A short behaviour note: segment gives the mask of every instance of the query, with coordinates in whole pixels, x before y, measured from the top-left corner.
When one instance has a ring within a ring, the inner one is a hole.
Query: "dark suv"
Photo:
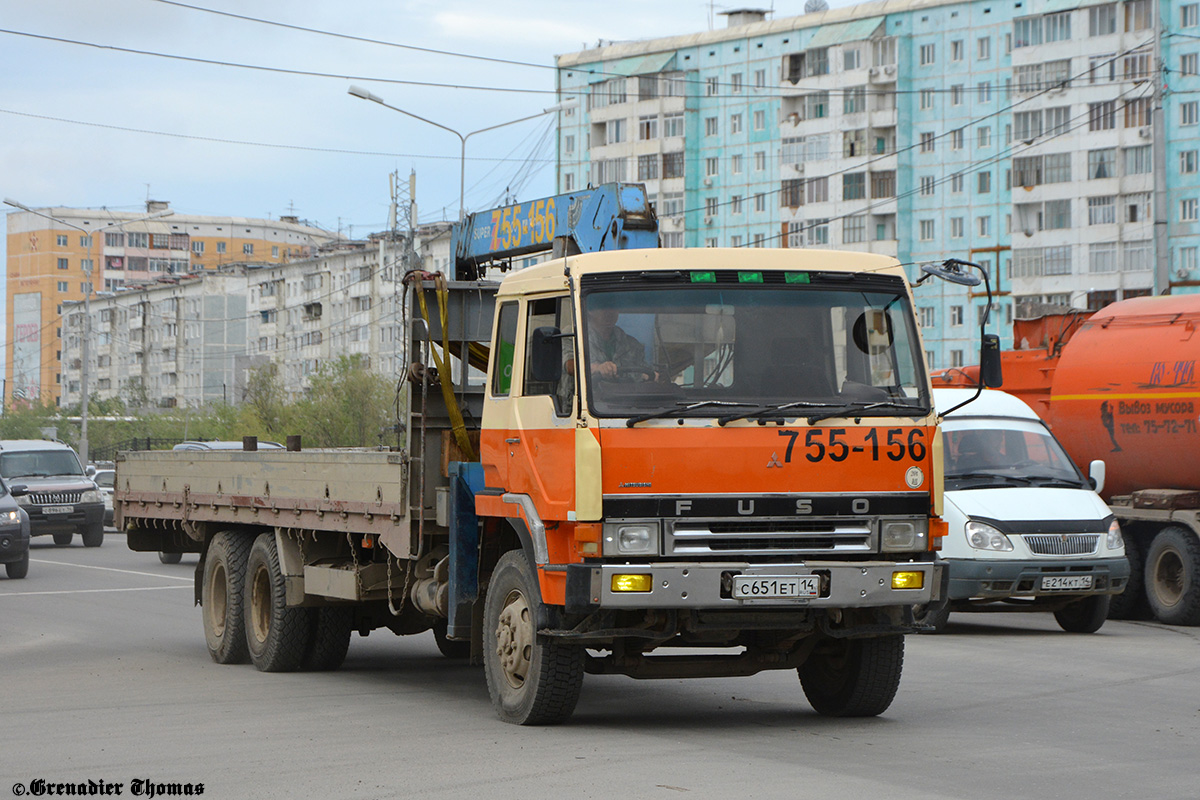
[[[29,549],[30,529],[29,518],[25,511],[20,508],[5,484],[0,479],[0,563],[4,564],[7,575],[10,579],[26,578],[29,566]]]
[[[31,536],[51,534],[56,545],[69,545],[75,533],[80,533],[85,547],[99,547],[104,539],[103,519],[104,507],[103,498],[96,485],[85,473],[74,450],[61,442],[37,440],[0,440],[0,475],[17,496],[17,502],[29,516]],[[23,485],[27,493],[20,495],[19,488]]]

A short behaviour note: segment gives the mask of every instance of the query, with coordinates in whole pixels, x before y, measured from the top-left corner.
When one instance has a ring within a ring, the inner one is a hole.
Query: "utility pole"
[[[1171,284],[1168,242],[1168,230],[1169,210],[1167,206],[1166,167],[1166,129],[1164,117],[1164,94],[1166,74],[1162,51],[1161,20],[1159,15],[1161,0],[1154,0],[1152,18],[1154,27],[1152,72],[1151,77],[1154,82],[1151,116],[1151,139],[1153,178],[1154,218],[1153,234],[1155,263],[1152,294],[1159,295],[1169,293]]]

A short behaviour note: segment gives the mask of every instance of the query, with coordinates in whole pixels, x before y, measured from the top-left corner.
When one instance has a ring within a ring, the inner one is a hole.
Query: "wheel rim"
[[[533,628],[529,605],[522,592],[513,589],[506,597],[499,618],[496,632],[497,638],[497,652],[502,672],[507,683],[514,689],[523,689],[530,667],[533,636]]]
[[[226,572],[223,564],[217,563],[214,567],[209,580],[209,600],[207,612],[209,617],[210,626],[215,636],[219,638],[224,634],[228,603],[226,584]]]
[[[1184,592],[1184,567],[1182,559],[1179,553],[1172,549],[1168,549],[1160,553],[1154,566],[1155,592],[1161,602],[1167,606],[1175,606],[1181,599]]]
[[[260,643],[265,642],[269,634],[271,617],[271,604],[270,600],[271,584],[269,572],[263,565],[255,570],[252,584],[251,603],[251,612],[252,630],[255,640]]]

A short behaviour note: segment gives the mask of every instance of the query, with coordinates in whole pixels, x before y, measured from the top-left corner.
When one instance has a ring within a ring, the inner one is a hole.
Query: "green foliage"
[[[312,378],[309,396],[295,405],[292,424],[302,432],[305,442],[318,447],[347,446],[373,446],[392,441],[386,431],[393,423],[394,388],[390,380],[368,369],[364,356],[357,355],[341,356],[335,361],[325,364]]]

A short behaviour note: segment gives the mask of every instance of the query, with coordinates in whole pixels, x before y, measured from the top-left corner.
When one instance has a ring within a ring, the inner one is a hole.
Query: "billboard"
[[[12,399],[34,401],[40,397],[42,316],[41,311],[41,292],[14,294],[13,303],[13,381],[11,391]]]

